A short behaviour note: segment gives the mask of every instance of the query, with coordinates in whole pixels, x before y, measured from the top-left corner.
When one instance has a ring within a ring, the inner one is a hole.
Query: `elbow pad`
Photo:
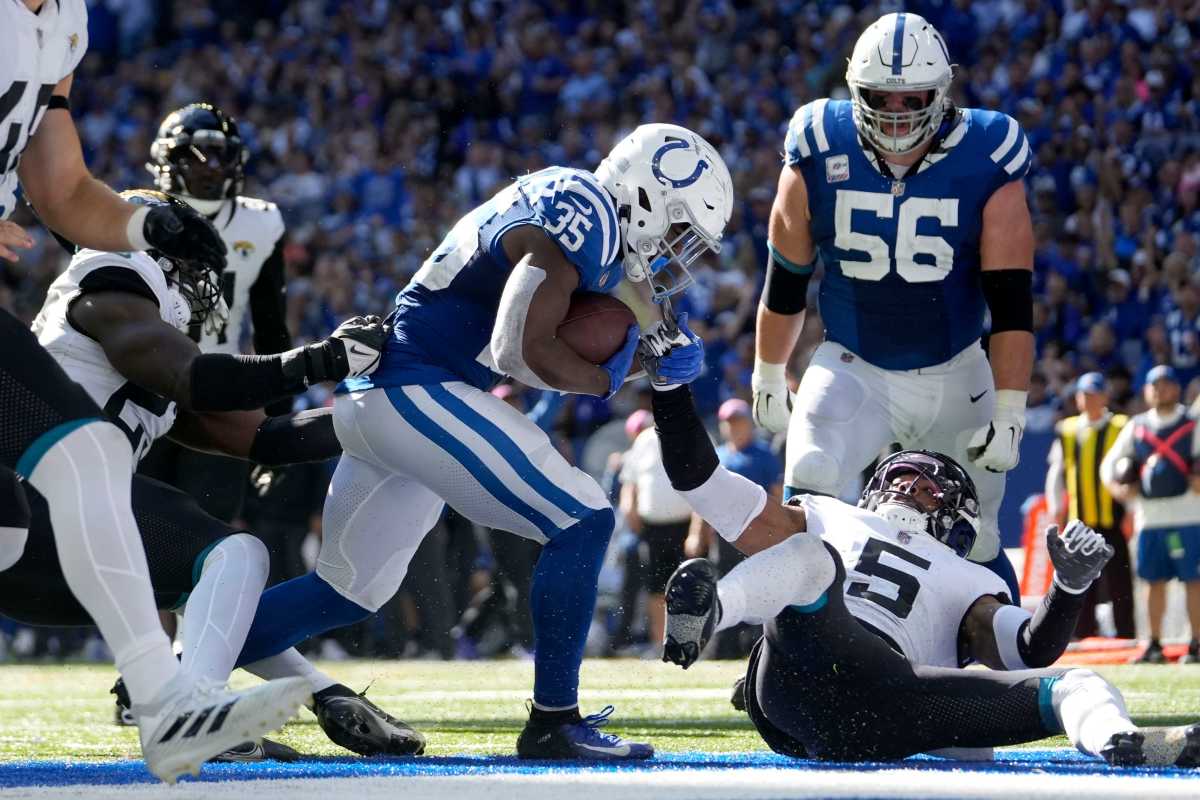
[[[1018,606],[1006,605],[997,610],[992,619],[993,632],[1001,661],[1007,670],[1022,670],[1030,668],[1024,657],[1021,646],[1032,615]]]
[[[1013,268],[1011,269],[981,271],[981,287],[991,315],[991,334],[1012,330],[1033,332],[1032,309],[1032,271],[1023,269]]]
[[[793,315],[805,310],[807,290],[815,267],[815,260],[807,264],[796,264],[785,257],[768,242],[769,257],[765,282],[762,297],[762,304],[772,312],[785,315]]]

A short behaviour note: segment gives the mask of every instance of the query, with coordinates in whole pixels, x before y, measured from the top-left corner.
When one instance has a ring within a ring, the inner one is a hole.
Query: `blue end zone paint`
[[[321,757],[292,763],[206,764],[198,782],[221,782],[272,779],[316,779],[391,776],[400,777],[511,774],[561,774],[618,771],[633,772],[782,769],[840,771],[878,771],[902,768],[941,772],[1009,773],[1027,775],[1034,770],[1042,773],[1087,775],[1096,774],[1169,778],[1195,781],[1200,795],[1200,774],[1196,770],[1145,768],[1112,768],[1073,749],[1000,751],[995,762],[978,764],[918,756],[902,762],[878,762],[856,763],[804,761],[763,752],[714,754],[698,753],[676,753],[661,755],[649,761],[610,765],[575,762],[534,762],[518,760],[515,756],[461,756],[369,759]],[[155,783],[141,761],[94,762],[20,761],[0,765],[0,788],[140,784]]]

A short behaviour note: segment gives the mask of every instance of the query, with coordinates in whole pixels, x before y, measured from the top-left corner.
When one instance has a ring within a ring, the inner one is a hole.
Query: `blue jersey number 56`
[[[958,200],[914,197],[899,200],[891,194],[840,189],[836,196],[835,221],[835,246],[840,249],[864,252],[870,257],[868,261],[841,259],[840,266],[843,274],[851,278],[868,281],[879,281],[893,269],[906,281],[914,283],[943,280],[953,267],[954,253],[950,244],[941,236],[919,235],[915,232],[920,218],[935,218],[944,228],[958,225]],[[882,236],[853,231],[852,226],[853,211],[868,211],[883,219],[891,219],[899,206],[894,251]],[[922,254],[933,256],[934,264],[917,263],[916,256]]]

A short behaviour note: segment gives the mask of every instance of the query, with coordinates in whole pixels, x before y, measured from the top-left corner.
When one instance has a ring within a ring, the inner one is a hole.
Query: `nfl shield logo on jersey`
[[[849,173],[848,156],[844,154],[834,156],[826,160],[826,165],[827,183],[843,182],[849,179]]]

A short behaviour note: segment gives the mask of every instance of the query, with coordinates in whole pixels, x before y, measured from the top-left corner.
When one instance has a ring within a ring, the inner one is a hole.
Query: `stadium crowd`
[[[236,117],[250,150],[246,194],[279,203],[288,224],[289,327],[301,341],[323,336],[348,314],[383,312],[456,219],[517,175],[553,164],[594,168],[620,135],[643,120],[674,121],[695,130],[719,147],[734,177],[737,206],[717,263],[706,264],[684,304],[706,339],[707,375],[696,384],[697,403],[711,419],[730,398],[749,399],[754,309],[766,260],[766,226],[791,111],[818,96],[845,97],[844,58],[863,27],[896,4],[703,0],[395,2],[176,0],[98,0],[90,3],[90,43],[71,102],[91,170],[116,188],[145,186],[148,146],[164,112],[195,100],[209,101]],[[908,4],[942,31],[958,69],[952,97],[958,105],[1000,109],[1019,120],[1037,157],[1027,184],[1037,238],[1034,317],[1038,357],[1030,399],[1030,429],[1046,431],[1074,409],[1074,381],[1086,371],[1105,374],[1113,411],[1141,411],[1140,385],[1153,365],[1173,365],[1191,401],[1200,388],[1200,72],[1200,9],[1185,0],[944,0]],[[509,618],[525,615],[519,576],[534,554],[514,537],[485,537],[452,519],[427,540],[412,571],[428,585],[362,630],[338,635],[346,650],[399,653],[388,625],[411,631],[409,651],[451,656],[453,617],[431,610],[436,606],[468,611],[459,633],[499,606]],[[628,446],[626,417],[649,401],[634,388],[606,402],[583,396],[540,411],[567,451],[588,471],[613,475],[615,499],[621,471],[607,456]],[[255,525],[291,525],[296,548],[281,576],[301,569],[299,541],[319,524],[319,510],[295,501],[318,498],[319,473],[273,484],[245,512]],[[0,304],[30,320],[66,258],[52,238],[39,234],[37,246],[0,277]],[[619,620],[639,576],[636,535],[619,536],[606,588],[612,599],[611,639],[627,645],[637,635]],[[460,656],[528,644],[528,622],[516,619],[490,641],[479,629],[459,637]],[[530,408],[538,398],[509,390],[513,402]],[[316,389],[303,402],[326,403],[327,389]],[[422,563],[447,570],[431,581]]]

